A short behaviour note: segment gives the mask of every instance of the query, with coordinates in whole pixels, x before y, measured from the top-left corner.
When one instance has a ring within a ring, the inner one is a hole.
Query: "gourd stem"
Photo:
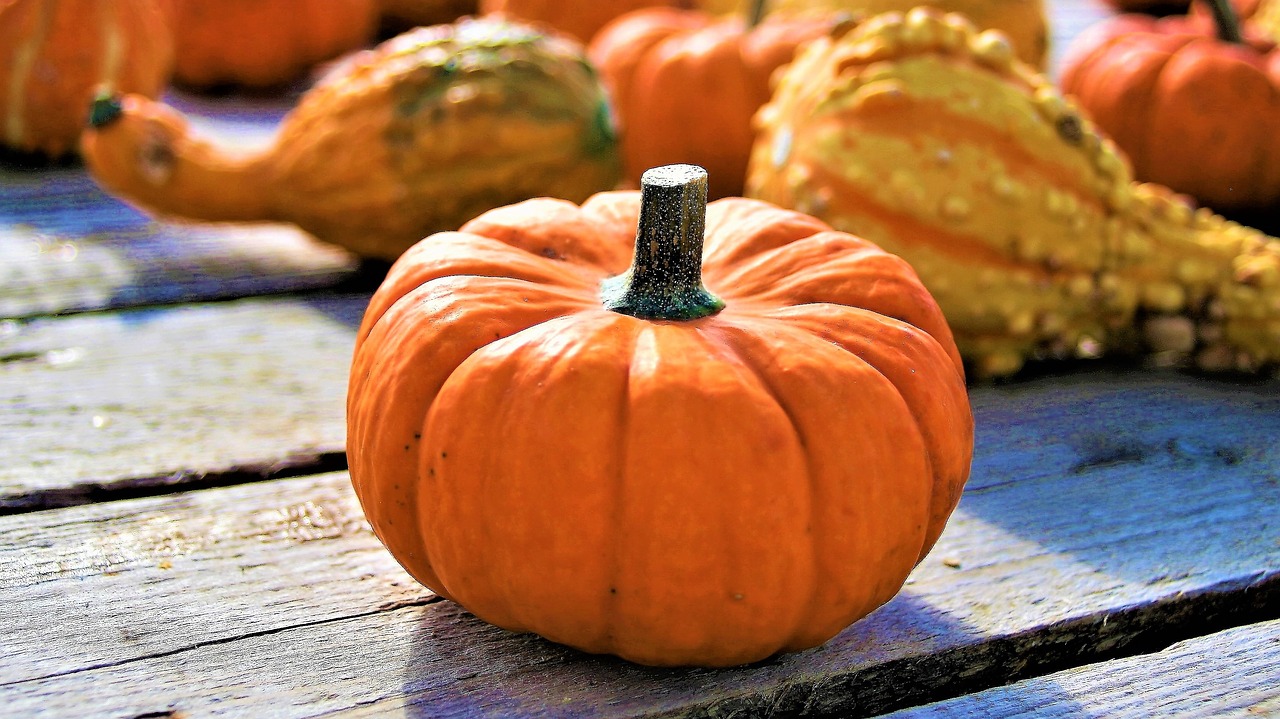
[[[1218,39],[1224,42],[1239,44],[1243,44],[1244,42],[1238,18],[1229,0],[1206,0],[1212,13],[1216,27]]]
[[[668,165],[647,170],[641,177],[641,206],[633,262],[627,272],[607,280],[602,284],[601,299],[605,309],[639,318],[658,320],[690,320],[711,315],[725,307],[723,302],[702,285],[701,268],[707,198],[707,173],[703,168],[692,165]]]
[[[747,18],[747,29],[755,28],[762,21],[766,11],[767,0],[752,0],[750,6],[750,12]]]

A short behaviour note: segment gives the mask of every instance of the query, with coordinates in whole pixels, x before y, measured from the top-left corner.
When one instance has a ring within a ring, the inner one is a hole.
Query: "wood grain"
[[[1023,717],[1027,719],[1052,719],[1070,717],[1259,717],[1280,715],[1280,622],[1272,621],[1235,628],[1175,644],[1164,651],[1081,667],[950,700],[890,714],[886,719],[981,718]]]
[[[0,325],[0,458],[0,512],[44,508],[101,499],[115,492],[158,491],[174,485],[207,482],[216,474],[225,483],[274,475],[287,468],[344,467],[346,379],[358,321],[368,297],[347,295],[271,300],[260,299],[82,315]]]
[[[484,625],[450,602],[436,601],[395,567],[372,538],[341,473],[0,518],[0,592],[19,615],[3,636],[0,701],[20,715],[124,716],[173,710],[199,716],[250,714],[270,706],[273,715],[534,716],[864,716],[957,695],[1079,664],[1141,651],[1232,625],[1273,618],[1280,609],[1280,450],[1272,440],[1280,428],[1280,395],[1273,384],[1205,381],[1170,373],[1087,373],[973,390],[980,439],[973,480],[941,541],[895,600],[819,649],[727,671],[656,671],[579,653]],[[1099,436],[1127,437],[1146,450],[1113,452],[1073,438],[1085,419]],[[1207,416],[1155,417],[1170,406],[1220,405]]]

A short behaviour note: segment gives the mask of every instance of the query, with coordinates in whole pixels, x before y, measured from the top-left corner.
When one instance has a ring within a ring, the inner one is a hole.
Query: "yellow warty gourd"
[[[1280,241],[1221,217],[1158,185],[1133,183],[1127,159],[1043,76],[1015,59],[1007,38],[995,31],[978,32],[963,16],[918,9],[878,16],[842,35],[814,41],[778,79],[773,100],[756,115],[759,132],[750,163],[746,194],[819,216],[839,229],[862,236],[909,261],[940,304],[976,376],[1015,373],[1028,358],[1099,354],[1124,347],[1140,348],[1167,359],[1192,358],[1201,368],[1253,370],[1280,364]]]

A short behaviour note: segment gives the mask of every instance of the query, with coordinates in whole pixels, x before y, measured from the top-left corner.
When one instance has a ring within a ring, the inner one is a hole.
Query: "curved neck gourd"
[[[87,143],[101,142],[108,151],[83,153],[97,182],[155,213],[211,221],[259,221],[276,219],[270,209],[271,190],[265,161],[269,150],[237,155],[193,134],[185,118],[173,108],[132,94],[126,97],[105,96],[95,99],[90,115],[91,135],[85,138]]]

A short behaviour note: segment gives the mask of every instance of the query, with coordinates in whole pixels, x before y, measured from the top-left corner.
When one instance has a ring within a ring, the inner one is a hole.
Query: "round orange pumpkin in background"
[[[360,47],[372,41],[379,22],[380,8],[379,0],[166,0],[170,3],[176,50],[175,80],[194,89],[224,85],[254,88],[270,88],[295,80],[316,64]]]
[[[1280,54],[1272,41],[1243,31],[1227,0],[1213,0],[1214,19],[1178,17],[1160,18],[1126,14],[1096,24],[1075,40],[1064,60],[1060,84],[1128,156],[1136,179],[1165,185],[1219,211],[1267,208],[1280,200]]]
[[[731,198],[706,205],[706,173],[683,164],[646,173],[642,191],[600,193],[582,204],[540,198],[490,211],[456,231],[430,236],[401,257],[373,297],[358,333],[348,395],[348,449],[353,485],[374,531],[412,576],[490,623],[583,649],[653,665],[736,665],[821,644],[892,597],[943,530],[969,473],[974,429],[960,358],[938,307],[905,261],[806,215],[754,200]]]
[[[587,48],[612,96],[620,124],[625,178],[635,185],[646,168],[673,163],[694,163],[709,170],[711,198],[742,195],[753,140],[752,116],[770,98],[770,78],[775,70],[789,62],[801,44],[834,30],[845,17],[834,13],[797,15],[773,14],[762,20],[758,14],[717,17],[701,11],[658,7],[627,13],[604,27]]]
[[[36,152],[55,157],[74,151],[96,89],[105,85],[119,91],[156,98],[169,81],[173,60],[173,43],[160,6],[155,0],[5,0],[0,3],[0,109],[0,144],[22,152]]]

